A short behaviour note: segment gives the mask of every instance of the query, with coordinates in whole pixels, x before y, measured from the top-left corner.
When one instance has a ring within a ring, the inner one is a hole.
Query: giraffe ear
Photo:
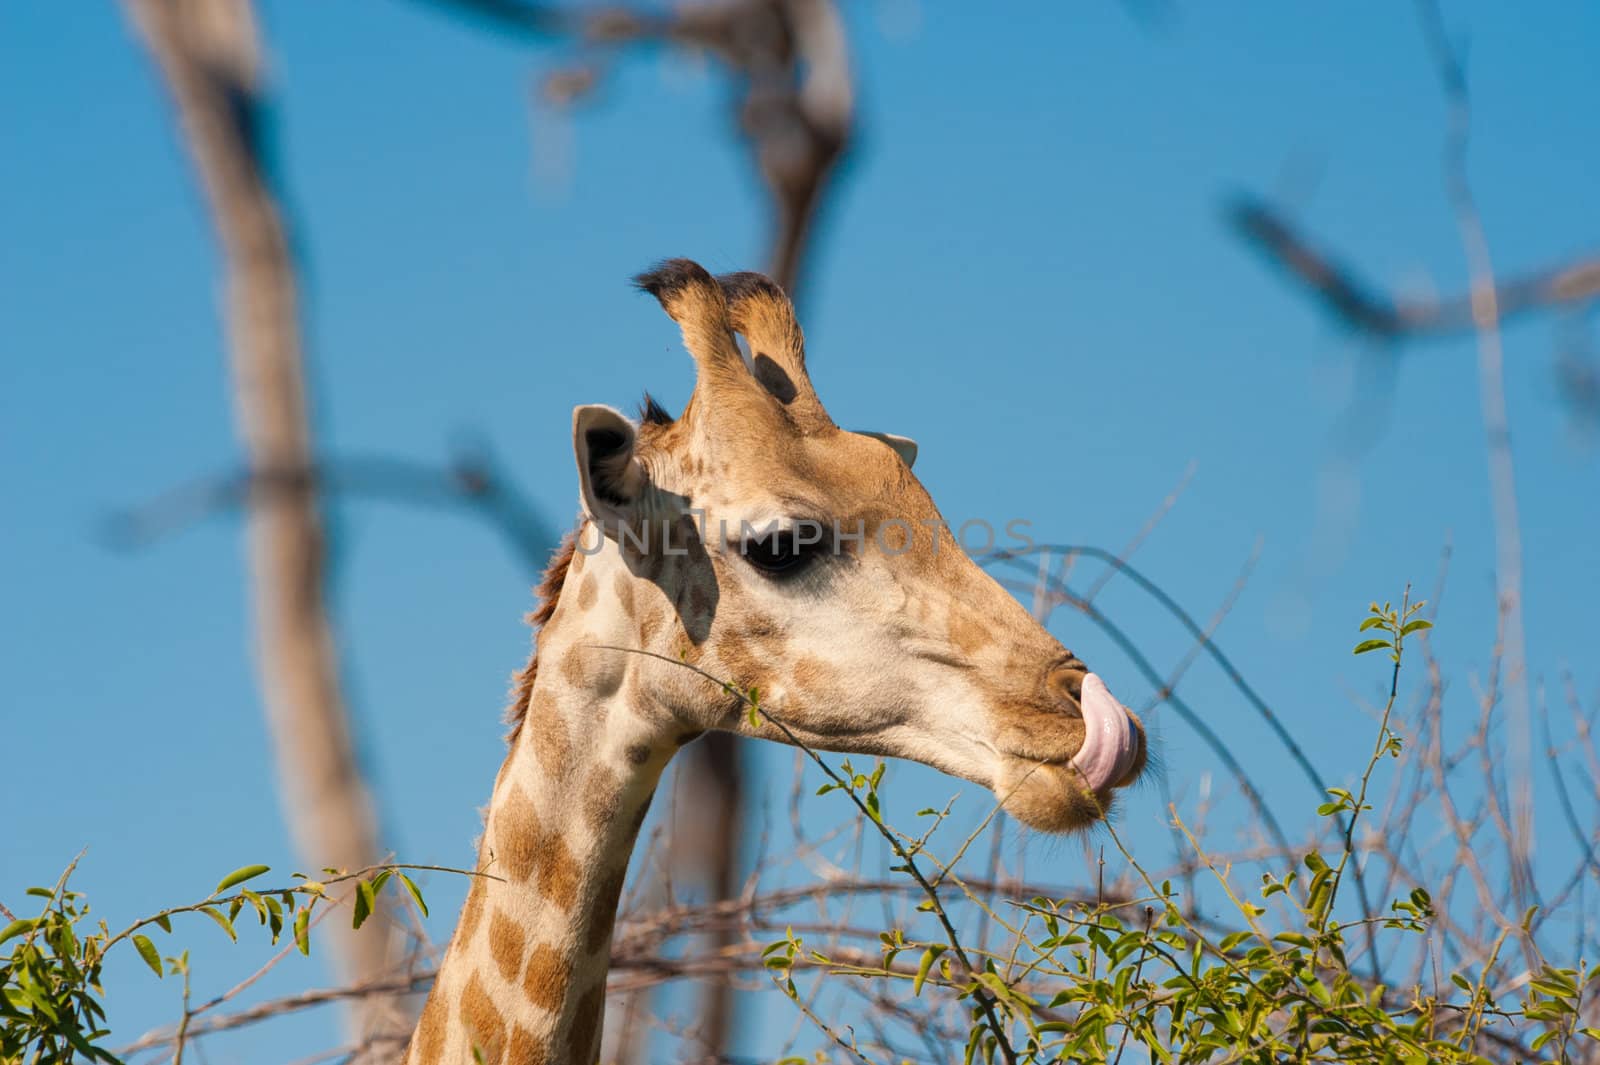
[[[861,431],[859,435],[867,436],[881,441],[891,447],[899,456],[908,468],[913,467],[918,453],[918,446],[915,441],[909,438],[888,433]]]
[[[636,430],[632,422],[613,408],[601,405],[588,405],[575,408],[573,416],[574,449],[578,468],[583,505],[587,513],[597,521],[605,535],[616,538],[620,524],[630,522],[636,517],[637,505],[648,484],[647,475],[635,458]]]

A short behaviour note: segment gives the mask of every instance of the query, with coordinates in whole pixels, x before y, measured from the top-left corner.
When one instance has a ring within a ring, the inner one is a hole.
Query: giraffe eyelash
[[[789,578],[811,568],[814,563],[835,552],[836,542],[827,523],[810,519],[769,522],[763,526],[752,527],[746,524],[735,546],[741,558],[759,573],[769,578]]]

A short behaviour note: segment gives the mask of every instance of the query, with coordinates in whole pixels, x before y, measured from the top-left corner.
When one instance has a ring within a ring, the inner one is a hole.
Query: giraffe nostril
[[[1077,665],[1065,666],[1054,668],[1047,678],[1047,687],[1050,693],[1065,704],[1063,709],[1072,716],[1082,717],[1081,702],[1083,681],[1088,672]]]

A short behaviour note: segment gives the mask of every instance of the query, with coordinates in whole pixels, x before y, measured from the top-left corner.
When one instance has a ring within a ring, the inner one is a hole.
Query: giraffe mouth
[[[1080,702],[1085,728],[1085,737],[1079,750],[1070,760],[1091,791],[1101,795],[1127,781],[1138,762],[1141,746],[1139,731],[1130,712],[1116,700],[1100,677],[1089,672],[1082,681]]]
[[[1085,674],[1078,698],[1084,732],[1077,751],[1069,756],[1046,758],[1003,750],[1001,768],[990,786],[1005,808],[1028,826],[1047,832],[1075,832],[1107,817],[1112,808],[1114,790],[1134,783],[1146,763],[1146,743],[1141,723],[1114,697],[1098,675]]]

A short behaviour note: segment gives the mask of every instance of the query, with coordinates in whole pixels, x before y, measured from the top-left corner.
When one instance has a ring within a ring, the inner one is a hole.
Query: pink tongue
[[[1089,673],[1083,679],[1081,704],[1086,731],[1084,743],[1072,761],[1084,776],[1090,788],[1097,792],[1104,791],[1124,778],[1131,768],[1136,757],[1136,743],[1133,724],[1128,713],[1112,695],[1103,681],[1095,674]]]

